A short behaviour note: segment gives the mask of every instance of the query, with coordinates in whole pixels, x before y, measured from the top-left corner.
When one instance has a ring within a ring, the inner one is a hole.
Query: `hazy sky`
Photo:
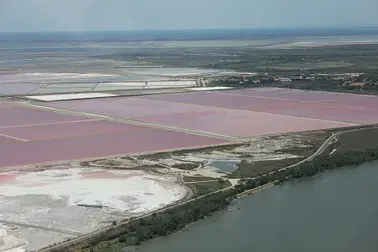
[[[255,28],[278,27],[316,27],[348,25],[357,26],[378,26],[378,0],[58,0],[0,0],[0,31],[52,31],[69,30],[127,30],[150,29],[179,29],[212,28]]]

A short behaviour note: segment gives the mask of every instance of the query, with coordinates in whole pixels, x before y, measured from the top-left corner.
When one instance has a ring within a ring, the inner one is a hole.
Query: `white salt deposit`
[[[117,90],[138,89],[150,89],[171,88],[193,87],[197,86],[195,80],[161,80],[163,81],[157,80],[153,80],[155,81],[151,81],[129,82],[117,82],[105,83],[101,83],[97,86],[95,90],[97,91],[106,90]]]
[[[70,232],[88,233],[109,225],[114,221],[150,212],[182,199],[187,193],[185,188],[177,183],[177,178],[170,176],[160,176],[149,174],[143,171],[129,170],[108,170],[96,168],[74,168],[70,169],[60,169],[40,171],[23,171],[0,173],[0,220],[9,221],[13,225],[0,225],[0,252],[14,252],[35,251],[50,244],[74,237]],[[89,207],[99,205],[103,208]],[[39,228],[24,226],[29,225]]]
[[[145,85],[145,81],[140,81],[138,82],[113,82],[103,83],[99,83],[98,87],[99,86],[121,86],[138,87],[144,87]]]
[[[114,97],[118,95],[106,93],[77,93],[75,94],[67,94],[47,95],[43,95],[29,96],[25,96],[26,98],[31,99],[43,101],[58,101],[65,100],[82,99],[95,98]]]
[[[113,209],[130,212],[135,214],[153,210],[179,200],[185,196],[186,192],[184,188],[174,183],[174,178],[165,178],[147,174],[142,171],[119,171],[115,172],[106,170],[68,169],[66,170],[50,170],[38,172],[30,172],[16,175],[14,180],[0,183],[0,199],[0,203],[8,197],[12,197],[32,195],[47,195],[54,199],[62,199],[66,200],[68,206],[75,206],[79,204],[94,205],[101,205]]]
[[[167,88],[184,87],[189,87],[196,86],[196,84],[195,80],[179,80],[175,81],[151,81],[147,84],[146,88]]]
[[[23,252],[25,251],[24,247],[26,246],[26,242],[19,239],[9,234],[8,235],[7,227],[1,224],[0,225],[0,252]],[[0,216],[1,218],[1,214]]]

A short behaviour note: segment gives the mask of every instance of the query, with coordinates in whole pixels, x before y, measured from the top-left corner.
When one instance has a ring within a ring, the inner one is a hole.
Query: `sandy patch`
[[[4,225],[0,224],[0,252],[23,252],[25,251],[24,247],[25,247],[27,243],[21,239],[19,239],[16,237],[8,233],[8,227]],[[0,217],[1,219],[1,214]]]
[[[0,186],[0,219],[10,222],[20,230],[12,230],[10,234],[4,226],[0,226],[0,252],[20,252],[25,250],[9,250],[15,248],[37,249],[52,243],[61,241],[74,235],[86,233],[111,224],[113,220],[118,220],[150,212],[182,199],[187,193],[186,188],[177,183],[177,176],[159,176],[140,171],[71,168],[67,169],[50,170],[29,172],[13,172],[1,173]],[[26,240],[27,244],[21,243]]]
[[[97,169],[69,169],[67,170],[49,170],[38,172],[25,173],[17,176],[15,183],[3,181],[5,182],[0,184],[0,194],[4,197],[16,197],[32,195],[46,195],[55,200],[62,199],[66,199],[68,206],[73,206],[81,204],[96,205],[100,205],[109,208],[137,213],[148,211],[181,199],[186,194],[180,187],[172,183],[172,179],[160,178],[161,183],[156,182],[156,176],[146,174],[142,171],[113,171]],[[123,199],[126,197],[135,199],[131,201]],[[9,176],[13,173],[6,173]]]

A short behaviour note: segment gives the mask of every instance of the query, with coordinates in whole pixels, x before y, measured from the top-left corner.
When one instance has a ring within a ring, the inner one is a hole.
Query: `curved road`
[[[71,240],[60,243],[55,246],[46,248],[39,250],[39,252],[49,252],[53,250],[62,249],[65,247],[73,245],[79,243],[106,232],[112,229],[130,222],[131,220],[127,220],[129,221],[121,222],[115,226],[112,226],[90,233],[74,238]],[[359,129],[354,129],[346,131],[339,132],[335,134],[333,133],[318,149],[315,153],[301,161],[295,164],[279,169],[281,171],[292,168],[301,164],[305,162],[313,160],[317,156],[321,155],[332,142],[335,139],[340,135],[356,131],[363,130],[367,128],[357,128]],[[234,187],[240,179],[233,179],[231,186],[218,190],[202,196],[184,201],[178,204],[168,206],[159,210],[140,216],[132,220],[136,220],[150,216],[155,213],[159,213],[175,207],[189,203],[213,194],[219,193],[219,192],[228,190]],[[259,176],[252,178],[255,179],[261,177]],[[276,172],[272,172],[268,174],[273,174]]]

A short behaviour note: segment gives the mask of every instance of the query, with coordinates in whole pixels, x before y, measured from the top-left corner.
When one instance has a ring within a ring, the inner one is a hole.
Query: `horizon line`
[[[293,30],[293,31],[298,30],[309,30],[307,31],[316,30],[340,30],[363,29],[378,29],[378,25],[374,26],[367,26],[369,25],[363,26],[341,25],[339,26],[333,26],[327,27],[323,26],[303,27],[271,27],[259,28],[255,27],[247,28],[176,28],[142,29],[114,29],[103,30],[99,29],[67,30],[51,30],[29,31],[0,31],[0,34],[4,34],[29,33],[81,33],[104,32],[102,33],[111,32],[162,32],[185,31],[227,31],[241,31],[239,30],[251,31],[255,30],[256,31]]]

